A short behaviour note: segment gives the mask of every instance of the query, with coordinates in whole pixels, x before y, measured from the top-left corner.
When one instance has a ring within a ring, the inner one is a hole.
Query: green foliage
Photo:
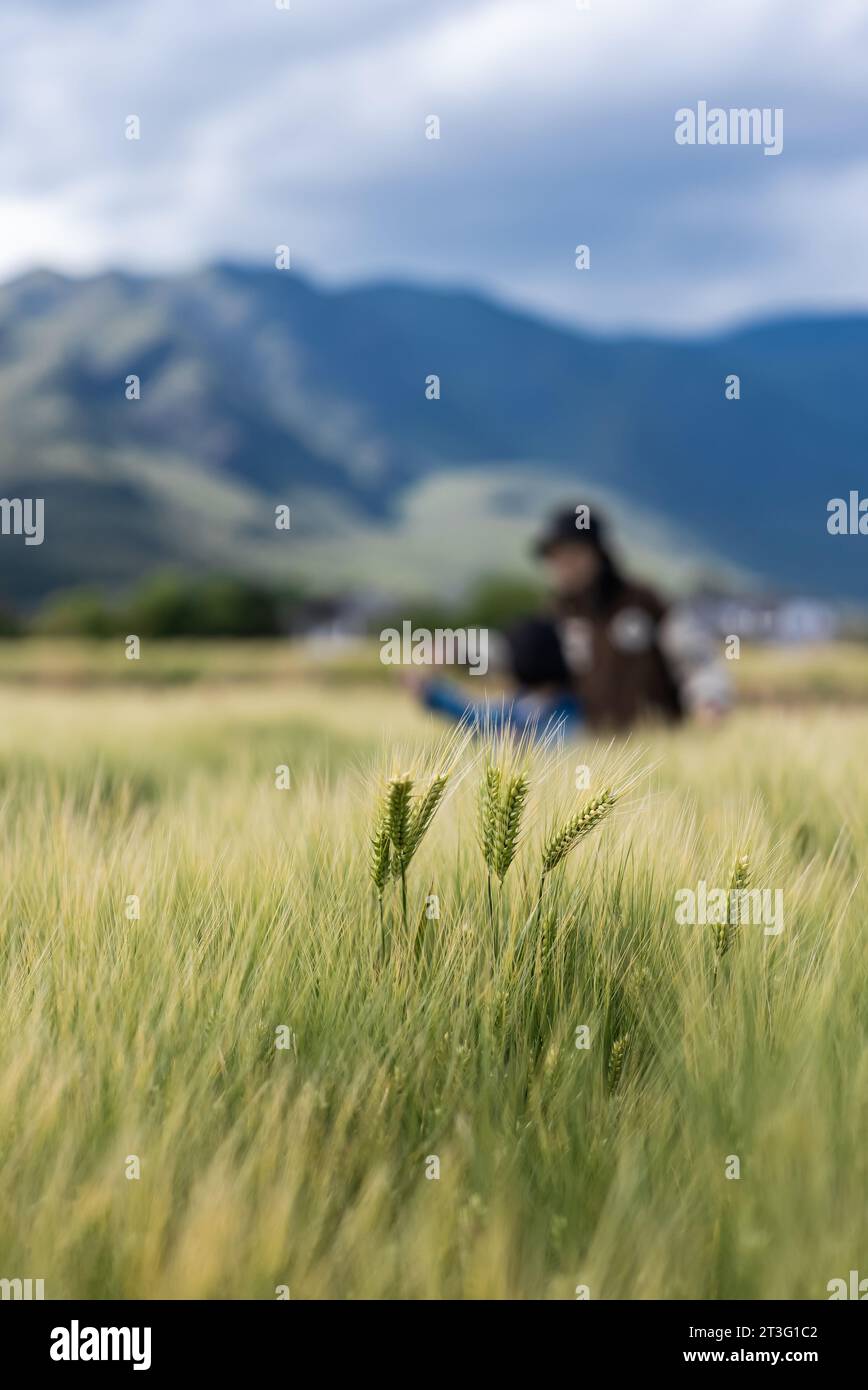
[[[477,581],[461,596],[449,601],[437,598],[415,598],[400,605],[392,605],[384,614],[378,615],[372,629],[377,635],[382,628],[393,627],[400,631],[402,622],[409,619],[414,627],[427,630],[481,627],[503,632],[520,619],[540,610],[545,598],[545,589],[534,583],[506,575],[493,575]]]
[[[7,609],[0,607],[0,639],[16,638],[24,635],[25,628],[20,618],[14,613]]]
[[[128,629],[141,637],[166,638],[185,636],[205,638],[272,636],[279,628],[276,600],[264,589],[245,580],[223,576],[212,576],[197,580],[171,574],[155,577],[134,593],[128,609]]]
[[[133,633],[143,638],[156,639],[187,637],[207,639],[270,637],[280,632],[279,612],[296,595],[291,591],[275,594],[245,579],[217,575],[194,579],[179,573],[163,573],[144,581],[126,601],[111,602],[96,590],[67,591],[49,599],[33,623],[34,630],[41,635],[103,639]]]
[[[493,575],[482,579],[472,586],[461,602],[457,618],[458,625],[472,627],[479,626],[501,631],[507,629],[518,620],[538,612],[545,599],[545,590],[541,585],[508,575]]]
[[[67,591],[48,599],[34,621],[33,626],[35,632],[44,636],[78,637],[92,639],[104,639],[122,634],[123,616],[112,609],[98,592],[90,589],[80,589]]]

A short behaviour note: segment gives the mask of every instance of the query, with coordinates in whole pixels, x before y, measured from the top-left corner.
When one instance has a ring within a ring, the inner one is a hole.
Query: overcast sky
[[[788,310],[868,308],[868,3],[854,0],[593,0],[586,14],[571,0],[292,0],[288,13],[269,0],[2,0],[0,19],[0,277],[40,264],[81,274],[111,266],[142,272],[185,268],[219,258],[271,264],[278,243],[289,243],[296,267],[325,282],[392,277],[475,285],[551,316],[608,329],[696,330]],[[783,108],[784,152],[768,158],[759,147],[680,146],[674,141],[675,111],[701,100],[713,105]],[[130,113],[141,117],[141,141],[126,140],[123,122]],[[591,270],[573,268],[577,243],[591,246]],[[440,142],[425,140],[425,119],[435,113],[441,120]]]

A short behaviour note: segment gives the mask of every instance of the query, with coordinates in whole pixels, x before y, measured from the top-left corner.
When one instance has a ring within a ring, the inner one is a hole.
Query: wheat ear
[[[391,842],[393,870],[400,876],[401,886],[402,914],[405,931],[407,923],[406,875],[404,857],[406,853],[410,830],[410,814],[413,780],[408,776],[399,775],[390,779],[386,807],[386,816],[389,838]]]
[[[485,769],[479,792],[479,834],[480,846],[489,874],[495,872],[497,848],[498,827],[500,810],[501,770],[492,764]]]
[[[734,894],[739,895],[748,888],[750,880],[750,862],[748,853],[743,853],[736,859],[731,876],[729,891],[727,896],[728,918],[727,922],[715,924],[715,947],[718,957],[722,958],[734,944],[738,934],[740,906],[739,898],[734,898]]]
[[[396,776],[390,779],[386,807],[386,822],[389,838],[393,847],[396,861],[400,869],[407,848],[410,826],[410,812],[413,781],[409,776]]]
[[[626,1034],[614,1041],[611,1050],[608,1065],[608,1083],[610,1094],[615,1092],[620,1081],[624,1062],[629,1045],[629,1034]]]
[[[402,865],[404,869],[408,867],[431,823],[444,794],[449,774],[437,774],[421,799],[412,809],[408,823],[406,841],[402,857]]]
[[[379,898],[382,899],[383,894],[391,872],[391,844],[388,830],[385,821],[381,821],[377,826],[371,840],[371,850],[369,860],[369,869],[371,877]]]
[[[502,884],[516,852],[523,813],[527,799],[529,783],[525,774],[517,774],[510,779],[501,801],[497,820],[494,870]]]
[[[611,788],[605,788],[594,798],[588,801],[577,814],[572,817],[562,829],[550,837],[543,852],[542,873],[543,877],[559,865],[570,851],[607,816],[617,800],[617,795]]]

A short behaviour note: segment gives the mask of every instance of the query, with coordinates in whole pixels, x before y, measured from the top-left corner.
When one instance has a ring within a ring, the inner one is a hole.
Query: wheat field
[[[508,872],[491,880],[479,839],[479,783],[504,751],[478,742],[444,749],[443,734],[393,689],[275,681],[265,685],[204,682],[176,689],[0,685],[3,874],[0,925],[0,1277],[44,1278],[46,1298],[543,1299],[827,1298],[826,1283],[865,1263],[868,1246],[868,1037],[865,863],[868,859],[868,710],[741,710],[720,728],[636,735],[626,744],[521,749],[528,790]],[[371,838],[390,775],[410,776],[420,791],[447,760],[451,778],[406,873],[406,916],[396,879],[385,882],[381,912],[371,874]],[[725,885],[737,856],[748,853],[752,883],[784,892],[785,927],[777,936],[745,923],[722,955],[712,926],[675,923],[675,893],[702,880]],[[590,796],[626,775],[626,794],[538,885],[546,843]],[[576,790],[576,766],[589,768],[589,790]]]

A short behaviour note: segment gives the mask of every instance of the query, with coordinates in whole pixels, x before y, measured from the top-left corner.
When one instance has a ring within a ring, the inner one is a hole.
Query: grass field
[[[863,865],[868,861],[868,707],[743,708],[719,728],[634,736],[628,748],[576,745],[531,756],[530,793],[515,861],[491,899],[475,826],[484,748],[466,747],[407,876],[407,922],[396,883],[387,887],[382,925],[368,867],[374,807],[389,773],[437,771],[440,733],[394,689],[363,678],[305,679],[291,666],[265,675],[236,649],[186,682],[110,681],[86,654],[64,656],[75,677],[21,643],[0,664],[3,901],[0,922],[0,1277],[44,1278],[47,1297],[168,1298],[319,1298],[572,1298],[586,1285],[592,1298],[827,1298],[827,1281],[868,1267],[868,953]],[[721,957],[713,927],[675,923],[675,893],[700,881],[727,886],[736,856],[749,853],[752,884],[784,892],[785,928],[777,937],[746,923]],[[632,761],[641,777],[614,810],[548,877],[538,910],[539,871],[545,838]],[[576,765],[588,765],[590,790],[575,790]],[[289,767],[289,790],[274,786],[280,765]],[[154,653],[170,672],[178,655]],[[439,919],[423,912],[436,894]]]

